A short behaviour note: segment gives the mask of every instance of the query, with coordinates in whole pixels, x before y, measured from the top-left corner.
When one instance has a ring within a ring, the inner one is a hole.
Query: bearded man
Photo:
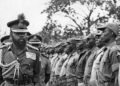
[[[10,27],[10,36],[12,40],[12,41],[11,45],[5,46],[7,47],[2,47],[2,49],[0,49],[0,65],[2,68],[2,74],[1,74],[4,80],[5,80],[4,85],[5,86],[39,86],[39,74],[40,62],[39,57],[40,55],[38,49],[34,47],[27,44],[27,36],[28,30],[27,32],[27,27],[29,24],[29,23],[25,18],[24,14],[20,14],[17,20],[14,20],[7,23],[7,26]]]

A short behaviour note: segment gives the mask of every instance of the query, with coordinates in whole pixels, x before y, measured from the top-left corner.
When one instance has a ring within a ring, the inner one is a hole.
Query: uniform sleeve
[[[46,68],[46,72],[44,73],[49,74],[51,73],[51,64],[49,59],[47,61]]]
[[[117,54],[120,52],[115,51],[110,54],[111,59],[112,71],[113,72],[117,71],[119,67],[119,63],[120,55]]]
[[[34,72],[33,80],[35,83],[39,83],[39,76],[41,64],[41,61],[39,57],[40,57],[40,55],[38,51],[36,54],[36,60],[34,65],[34,69],[33,74]]]
[[[120,56],[119,54],[120,52],[116,51],[111,53],[111,59],[112,57],[111,61],[112,69],[112,74],[113,78],[112,76],[112,81],[114,82],[114,86],[119,86],[117,85],[118,83],[118,72],[119,68]]]

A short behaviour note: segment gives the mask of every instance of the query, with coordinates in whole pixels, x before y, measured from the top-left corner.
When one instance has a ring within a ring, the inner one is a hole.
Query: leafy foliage
[[[41,13],[46,13],[48,14],[48,18],[47,22],[50,21],[52,22],[47,23],[43,29],[48,35],[49,38],[45,40],[49,40],[51,39],[55,41],[59,41],[61,39],[66,39],[74,36],[78,36],[83,35],[83,31],[86,30],[87,30],[88,35],[90,33],[90,29],[92,26],[96,26],[100,23],[104,23],[108,21],[109,19],[109,18],[113,17],[115,19],[120,20],[120,6],[118,6],[116,5],[117,1],[115,0],[52,0],[48,3],[48,7]],[[55,21],[51,18],[56,14],[59,13],[59,12],[64,15],[61,15],[68,18],[75,24],[73,25],[66,25],[66,27],[64,27],[64,33],[61,36],[61,30],[59,29],[58,32],[56,28],[59,28],[63,28],[62,26],[58,27],[60,26],[56,23],[52,21]],[[79,3],[79,11],[75,9],[74,5],[78,5]],[[107,13],[103,15],[100,14],[103,14],[103,11]],[[100,11],[99,12],[97,11],[98,7]],[[45,27],[48,30],[44,30]],[[45,36],[47,36],[46,34]]]

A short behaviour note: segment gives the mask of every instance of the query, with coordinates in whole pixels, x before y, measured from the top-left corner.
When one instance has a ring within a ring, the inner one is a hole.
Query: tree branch
[[[104,18],[104,19],[109,17],[103,16],[101,17],[100,17],[92,22],[91,21],[91,25],[92,25],[98,22],[98,20],[100,20]]]
[[[76,20],[71,17],[67,15],[65,16],[69,18],[70,18],[79,28],[82,34],[82,29],[80,25],[76,22]]]

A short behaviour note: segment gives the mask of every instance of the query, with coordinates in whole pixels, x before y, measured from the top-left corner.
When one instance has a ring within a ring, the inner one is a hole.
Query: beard
[[[13,43],[14,43],[17,48],[22,49],[26,46],[26,40],[23,38],[16,39],[12,36]]]

